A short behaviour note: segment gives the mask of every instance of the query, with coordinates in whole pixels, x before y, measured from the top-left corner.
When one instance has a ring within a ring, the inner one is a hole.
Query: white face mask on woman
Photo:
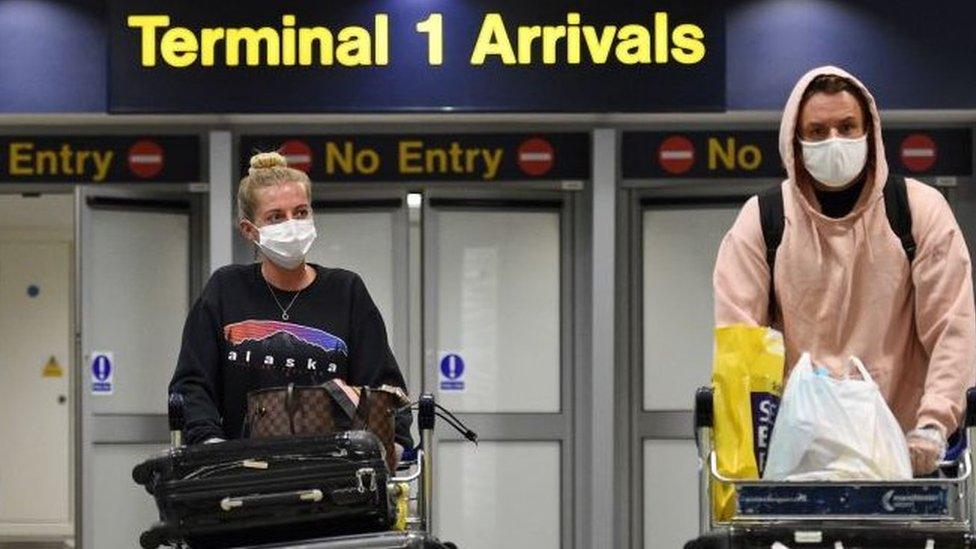
[[[259,234],[259,239],[256,243],[263,254],[270,260],[284,269],[294,269],[302,264],[317,235],[314,222],[310,217],[306,219],[292,219],[278,223],[257,227]]]
[[[867,155],[867,135],[852,139],[838,137],[817,141],[800,141],[802,147],[803,159],[806,170],[819,182],[829,187],[837,188],[846,186],[858,176],[865,166]]]

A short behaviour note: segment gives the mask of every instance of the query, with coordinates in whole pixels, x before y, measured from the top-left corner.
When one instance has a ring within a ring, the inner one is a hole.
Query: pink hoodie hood
[[[794,146],[801,99],[808,86],[817,76],[830,75],[843,77],[854,83],[864,94],[868,103],[869,111],[866,115],[871,121],[873,149],[868,161],[874,160],[874,170],[869,175],[871,179],[866,186],[866,190],[850,214],[840,220],[848,221],[861,215],[864,210],[882,198],[883,188],[889,174],[884,147],[880,117],[874,98],[866,87],[857,78],[836,66],[823,66],[814,69],[803,75],[794,87],[787,101],[781,121],[779,135],[779,152],[789,179],[801,190],[802,204],[809,214],[819,221],[834,222],[839,221],[821,214],[809,185],[800,185],[797,176],[797,163],[803,160],[795,158]]]

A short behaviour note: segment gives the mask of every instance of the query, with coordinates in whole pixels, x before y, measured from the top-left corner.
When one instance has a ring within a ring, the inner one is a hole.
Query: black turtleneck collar
[[[855,206],[865,185],[866,177],[862,174],[856,183],[847,188],[837,191],[827,191],[815,189],[817,199],[820,204],[822,213],[827,216],[833,218],[840,218],[845,216],[851,212]]]

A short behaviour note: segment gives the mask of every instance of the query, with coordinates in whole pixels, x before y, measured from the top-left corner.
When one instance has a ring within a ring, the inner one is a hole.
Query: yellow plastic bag
[[[725,477],[758,479],[764,464],[780,398],[782,394],[785,357],[782,334],[770,328],[739,325],[732,325],[715,329],[715,356],[712,379],[714,406],[714,448],[716,452],[718,469]],[[713,482],[713,516],[719,520],[729,520],[735,508],[734,489]]]

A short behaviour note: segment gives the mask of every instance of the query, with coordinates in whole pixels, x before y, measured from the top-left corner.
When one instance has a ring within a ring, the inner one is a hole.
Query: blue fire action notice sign
[[[465,371],[465,362],[459,354],[453,353],[442,353],[439,365],[440,375],[440,382],[439,387],[442,392],[463,392],[465,389],[465,383],[464,379]]]
[[[113,392],[114,382],[114,367],[113,354],[110,352],[93,352],[91,355],[90,367],[91,377],[91,392],[95,395],[111,395]]]

